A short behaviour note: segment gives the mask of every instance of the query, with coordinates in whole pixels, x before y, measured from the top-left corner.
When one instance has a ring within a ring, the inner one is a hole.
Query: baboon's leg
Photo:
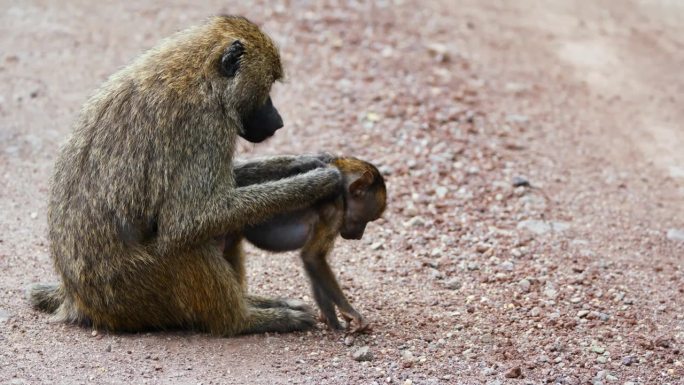
[[[223,255],[224,259],[230,264],[243,291],[243,293],[247,293],[247,287],[245,265],[244,257],[243,240],[242,236],[228,235],[224,238]]]
[[[249,306],[256,308],[264,308],[283,307],[308,312],[313,312],[310,306],[304,302],[296,299],[278,298],[271,298],[248,294],[248,290],[247,286],[243,243],[242,238],[228,235],[225,239],[223,254],[224,259],[230,264],[239,282]]]
[[[184,258],[185,267],[176,267],[184,271],[176,273],[179,281],[175,286],[175,296],[179,309],[184,309],[190,323],[213,334],[226,336],[249,333],[272,332],[286,332],[309,329],[314,325],[315,321],[312,313],[283,307],[273,308],[255,308],[244,295],[243,288],[232,266],[220,255],[219,250],[214,247],[201,249]]]

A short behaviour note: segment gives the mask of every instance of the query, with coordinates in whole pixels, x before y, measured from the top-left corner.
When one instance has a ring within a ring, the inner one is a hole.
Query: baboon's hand
[[[290,176],[300,174],[314,169],[326,167],[328,164],[321,160],[318,156],[312,155],[302,155],[293,160],[290,166]]]
[[[326,164],[330,164],[335,157],[331,153],[325,152],[321,152],[316,155],[316,156],[318,159]]]
[[[341,172],[336,167],[326,167],[322,168],[319,168],[306,172],[307,179],[311,180],[313,185],[318,186],[317,191],[333,193],[338,193],[342,192],[343,180]]]

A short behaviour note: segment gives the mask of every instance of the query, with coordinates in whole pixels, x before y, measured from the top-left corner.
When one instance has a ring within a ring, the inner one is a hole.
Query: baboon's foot
[[[307,311],[296,310],[284,307],[274,307],[272,308],[249,308],[249,315],[248,324],[243,333],[254,333],[277,332],[282,333],[308,330],[314,327],[316,322],[313,312]]]
[[[287,308],[306,312],[313,313],[313,308],[305,302],[297,299],[281,298],[272,298],[264,297],[253,295],[247,295],[247,300],[249,305],[255,308]]]

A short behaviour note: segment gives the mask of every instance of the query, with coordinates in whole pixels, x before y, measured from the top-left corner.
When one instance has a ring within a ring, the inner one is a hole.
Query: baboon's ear
[[[365,193],[368,188],[369,188],[373,181],[373,176],[371,172],[365,171],[362,176],[358,178],[350,184],[349,189],[350,194],[355,197],[359,197]]]
[[[227,47],[221,59],[220,68],[222,74],[227,77],[232,77],[236,74],[239,69],[240,65],[240,60],[245,50],[243,45],[240,40],[236,40],[228,47]]]

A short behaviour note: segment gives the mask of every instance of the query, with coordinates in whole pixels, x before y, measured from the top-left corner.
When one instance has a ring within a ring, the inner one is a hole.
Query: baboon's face
[[[367,172],[362,176],[352,182],[345,193],[345,212],[343,224],[340,230],[340,236],[345,239],[361,239],[368,223],[380,218],[386,207],[386,193],[383,185],[373,184],[374,177],[371,172]]]
[[[259,143],[274,135],[275,131],[283,127],[283,121],[279,113],[273,104],[270,96],[267,91],[258,92],[265,88],[256,86],[256,84],[260,84],[264,79],[258,79],[261,81],[250,87],[249,92],[254,92],[253,97],[249,98],[251,105],[243,106],[241,119],[242,127],[239,134],[242,138],[254,143]],[[224,52],[221,58],[220,66],[220,70],[224,77],[231,79],[240,76],[242,82],[249,82],[250,79],[256,79],[264,75],[258,71],[251,72],[245,67],[249,66],[249,62],[245,57],[245,48],[240,40],[235,40]],[[267,95],[264,100],[259,93]]]
[[[239,134],[243,138],[253,143],[259,143],[272,136],[275,132],[277,130],[283,127],[283,121],[278,111],[274,106],[270,97],[269,96],[265,103],[254,111],[243,118],[242,125],[243,128]]]

